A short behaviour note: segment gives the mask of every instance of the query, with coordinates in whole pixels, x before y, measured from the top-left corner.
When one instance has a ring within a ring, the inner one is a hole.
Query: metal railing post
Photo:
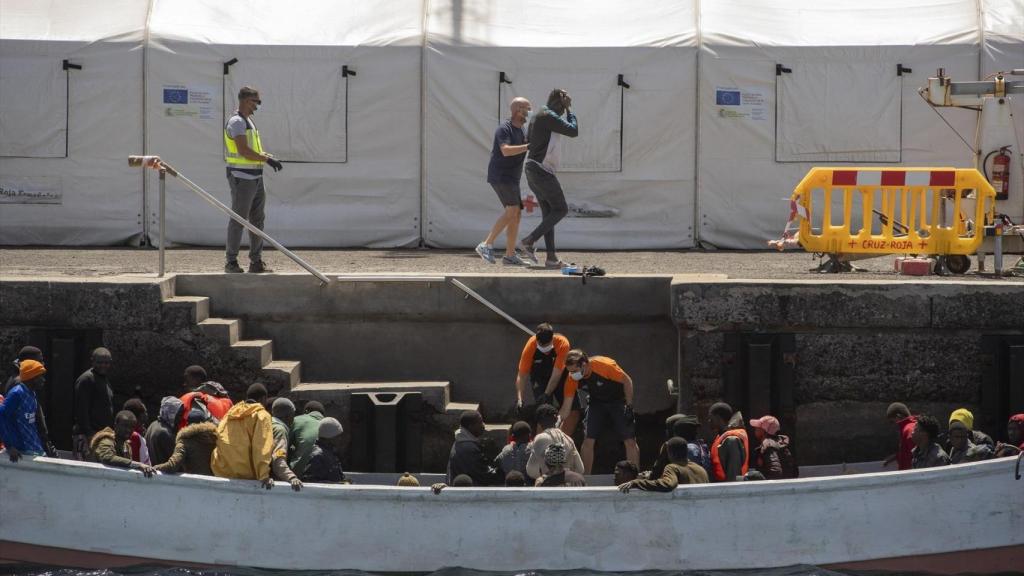
[[[170,165],[156,156],[129,155],[129,166],[157,169],[161,175],[161,198],[160,225],[161,229],[160,272],[163,273],[163,262],[164,198],[163,189],[166,172],[177,178],[189,188],[210,204],[223,212],[250,232],[258,236],[281,252],[308,272],[314,275],[325,285],[330,283],[330,279],[314,267],[295,254],[227,206],[218,200],[212,195],[183,175]]]
[[[165,274],[165,220],[166,198],[166,170],[160,169],[159,174],[159,254],[158,277],[163,277]]]

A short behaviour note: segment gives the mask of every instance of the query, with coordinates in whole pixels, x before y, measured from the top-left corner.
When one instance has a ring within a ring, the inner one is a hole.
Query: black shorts
[[[502,205],[506,207],[518,206],[521,210],[523,207],[519,182],[501,182],[499,183],[490,183],[497,195]]]
[[[635,438],[635,427],[633,423],[627,422],[624,413],[625,404],[621,402],[615,403],[604,403],[591,401],[587,408],[584,423],[585,437],[589,439],[598,439],[609,427],[613,429],[621,441]]]

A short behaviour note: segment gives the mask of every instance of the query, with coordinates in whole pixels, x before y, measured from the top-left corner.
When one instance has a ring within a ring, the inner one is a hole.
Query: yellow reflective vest
[[[255,162],[242,156],[239,152],[235,142],[228,133],[226,124],[224,129],[225,161],[229,166],[244,169],[262,169],[262,162]],[[245,119],[247,124],[246,133],[246,138],[249,148],[258,154],[262,154],[263,152],[259,133],[254,124],[249,119]]]

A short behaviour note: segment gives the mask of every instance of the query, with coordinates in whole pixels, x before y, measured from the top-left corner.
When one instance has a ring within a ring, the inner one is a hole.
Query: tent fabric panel
[[[900,78],[896,75],[896,62],[866,60],[855,57],[845,61],[802,60],[788,65],[791,72],[776,75],[777,109],[776,160],[782,162],[898,162],[900,158],[901,107]],[[870,89],[871,97],[865,98],[865,88]]]
[[[102,41],[139,42],[143,40],[149,3],[136,0],[0,0],[0,39],[38,41],[80,41],[91,42]]]
[[[147,140],[150,153],[161,155],[222,202],[231,203],[223,156],[223,111],[227,107],[222,91],[223,63],[244,53],[252,60],[279,59],[301,61],[349,63],[358,73],[349,86],[349,145],[346,163],[286,163],[283,172],[264,171],[267,190],[266,231],[287,247],[340,246],[395,247],[418,243],[420,200],[420,142],[418,132],[420,109],[420,49],[415,47],[225,46],[166,41],[160,48],[151,50],[147,82],[149,107]],[[222,247],[228,218],[191,192],[177,186],[167,200],[167,237],[171,242]],[[177,116],[166,114],[161,92],[165,85],[181,86],[212,95],[214,114]],[[264,148],[274,154],[278,143],[264,134]],[[261,94],[263,110],[281,104]],[[388,118],[396,129],[381,130],[380,118]],[[155,203],[156,186],[148,186],[150,204]],[[156,234],[155,222],[150,224],[150,234]]]
[[[700,25],[702,44],[706,46],[745,46],[756,47],[779,46],[815,46],[973,44],[978,41],[977,0],[862,0],[854,4],[846,2],[822,2],[818,0],[784,0],[772,3],[769,10],[761,0],[716,0],[700,4]]]
[[[67,114],[68,72],[62,69],[62,60],[54,56],[10,56],[6,54],[0,55],[0,156],[48,158],[46,157],[64,157],[67,131]]]
[[[903,142],[901,165],[970,167],[972,160],[970,151],[917,94],[917,89],[934,69],[944,66],[953,77],[977,78],[978,53],[976,46],[942,46],[822,47],[810,55],[801,47],[716,47],[706,49],[701,61],[700,93],[698,99],[700,123],[698,217],[700,241],[722,248],[741,249],[765,249],[767,240],[780,237],[789,213],[788,198],[795,186],[812,166],[826,164],[818,162],[778,163],[774,157],[775,64],[781,62],[797,64],[804,58],[812,57],[820,61],[845,62],[863,59],[898,62],[915,71],[905,77],[902,87]],[[750,92],[765,94],[768,117],[754,116],[741,117],[722,115],[716,100],[716,87],[735,86]],[[974,133],[974,112],[943,109],[938,111],[970,142]],[[874,97],[873,87],[865,86],[859,97],[866,100]],[[809,101],[805,105],[815,106],[817,102]]]
[[[697,45],[696,19],[698,2],[694,0],[649,0],[625,5],[617,0],[592,0],[584,4],[571,0],[525,0],[518,2],[497,2],[490,0],[442,0],[428,2],[427,27],[429,43],[440,46],[574,47],[676,47]]]
[[[333,0],[329,2],[312,2],[292,3],[273,0],[231,0],[227,2],[211,2],[204,0],[153,0],[150,34],[153,42],[158,44],[166,40],[189,41],[199,44],[291,46],[420,46],[423,34],[423,7],[425,0],[390,0],[385,4],[360,0]]]
[[[259,86],[261,99],[266,105],[261,104],[254,118],[262,138],[275,143],[275,157],[281,161],[334,163],[347,161],[347,78],[342,76],[342,63],[332,59],[293,58],[257,59],[243,57],[229,68],[229,74],[225,76],[224,116],[229,117],[238,106],[236,94],[245,85]]]
[[[67,57],[84,68],[73,72],[67,158],[0,158],[0,187],[23,186],[46,190],[59,195],[59,202],[46,204],[30,203],[0,203],[0,245],[105,245],[126,243],[142,234],[142,177],[139,170],[127,167],[126,155],[142,149],[142,52],[137,44],[105,43],[80,44],[63,42],[2,40],[0,50],[5,55],[31,56],[57,61]],[[64,109],[59,113],[63,123]],[[62,81],[59,90],[65,92]],[[63,137],[60,144],[63,157]]]
[[[427,49],[427,88],[425,116],[426,176],[424,237],[430,246],[471,248],[485,236],[501,209],[485,177],[496,124],[496,74],[501,70],[528,69],[546,66],[554,73],[597,68],[622,71],[632,86],[625,95],[622,173],[559,173],[571,214],[559,224],[557,245],[564,248],[626,249],[637,248],[680,248],[692,246],[692,209],[694,166],[693,86],[696,70],[694,48],[654,49],[650,48],[532,49],[452,47]],[[519,230],[522,237],[538,223],[539,211],[530,209],[531,196],[524,177],[520,188],[528,204]],[[553,85],[537,94],[523,93],[538,108]],[[581,131],[594,119],[580,116]]]

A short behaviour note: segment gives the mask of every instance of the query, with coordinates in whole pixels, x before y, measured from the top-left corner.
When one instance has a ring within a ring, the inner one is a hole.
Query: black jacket
[[[447,473],[447,483],[452,484],[455,477],[463,474],[467,475],[472,479],[475,486],[484,486],[495,485],[503,481],[498,472],[489,466],[488,460],[484,454],[480,439],[461,427],[456,433],[454,443],[451,449]]]
[[[107,377],[102,375],[96,375],[91,368],[79,377],[75,384],[75,431],[79,434],[83,434],[90,439],[95,433],[108,427],[113,427],[113,407],[112,390]]]

